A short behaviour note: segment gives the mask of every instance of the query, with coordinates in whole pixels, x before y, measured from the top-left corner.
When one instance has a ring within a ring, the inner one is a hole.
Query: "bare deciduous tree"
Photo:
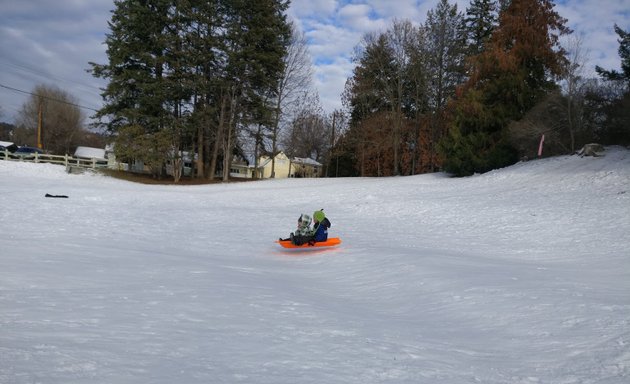
[[[18,144],[26,144],[34,146],[38,144],[38,126],[41,134],[40,140],[43,148],[52,153],[61,154],[67,154],[72,152],[82,136],[82,129],[85,118],[78,105],[78,101],[71,95],[57,87],[45,85],[38,85],[33,91],[31,96],[22,107],[17,116],[17,125],[26,136],[17,137]]]
[[[293,24],[290,44],[286,54],[283,59],[284,69],[277,86],[276,93],[275,107],[270,135],[271,143],[272,166],[271,177],[275,177],[275,156],[278,152],[278,144],[280,131],[282,127],[282,119],[287,120],[287,116],[290,116],[292,109],[296,108],[297,104],[304,92],[312,88],[312,78],[313,70],[306,39],[303,32],[299,31]]]
[[[566,99],[559,92],[555,92],[548,95],[540,102],[536,105],[520,120],[511,123],[508,128],[508,135],[513,146],[526,158],[536,158],[537,152],[542,135],[545,135],[544,144],[547,155],[553,155],[567,152],[568,148],[564,139],[566,132],[567,124]]]
[[[330,135],[331,127],[319,104],[317,96],[305,94],[300,102],[300,106],[293,116],[290,126],[284,137],[283,143],[287,153],[291,157],[299,157],[312,158],[318,161],[322,161],[330,143]]]
[[[582,126],[583,95],[586,82],[583,78],[584,69],[588,59],[588,52],[583,46],[583,40],[581,36],[573,35],[569,38],[567,50],[567,62],[563,78],[564,82],[563,86],[563,90],[567,98],[567,120],[570,139],[570,151],[575,153],[576,131],[581,130]]]

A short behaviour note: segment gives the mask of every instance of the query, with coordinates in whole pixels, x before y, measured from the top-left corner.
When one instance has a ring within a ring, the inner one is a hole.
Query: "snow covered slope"
[[[205,186],[161,186],[139,185],[95,175],[68,175],[60,166],[0,161],[0,383],[492,383],[630,383],[630,151],[612,146],[602,158],[559,157],[529,162],[469,178],[451,179],[441,174],[391,178],[280,180]],[[340,248],[304,252],[285,251],[272,241],[291,232],[300,213],[324,208],[333,224],[329,234],[343,238]],[[68,199],[45,199],[45,193],[69,195]]]

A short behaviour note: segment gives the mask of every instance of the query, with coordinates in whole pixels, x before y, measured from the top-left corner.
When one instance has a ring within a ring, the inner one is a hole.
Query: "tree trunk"
[[[230,111],[230,117],[229,122],[227,126],[226,132],[224,152],[224,158],[223,181],[225,182],[229,181],[230,168],[232,161],[232,150],[233,146],[232,135],[235,130],[236,122],[236,106],[238,103],[237,97],[234,93],[231,98]]]
[[[205,136],[204,133],[205,129],[204,128],[204,124],[200,124],[197,131],[197,158],[195,162],[196,166],[196,176],[200,178],[204,176],[204,140]],[[194,157],[194,150],[192,155]]]
[[[223,133],[226,125],[225,122],[225,117],[226,101],[227,97],[223,96],[221,99],[221,104],[219,118],[218,126],[216,134],[210,162],[208,179],[214,179],[216,172],[216,168],[218,156],[221,146],[223,139]]]

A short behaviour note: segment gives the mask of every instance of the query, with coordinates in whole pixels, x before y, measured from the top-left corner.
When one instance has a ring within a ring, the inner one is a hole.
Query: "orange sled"
[[[280,244],[283,248],[305,248],[326,247],[335,246],[341,243],[341,238],[329,238],[323,242],[317,242],[313,245],[305,244],[299,246],[294,244],[289,240],[276,240],[276,243]]]

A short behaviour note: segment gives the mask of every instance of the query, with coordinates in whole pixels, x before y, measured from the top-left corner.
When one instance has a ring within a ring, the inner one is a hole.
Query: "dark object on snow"
[[[45,197],[50,198],[68,198],[68,196],[66,195],[53,195],[46,193]]]

